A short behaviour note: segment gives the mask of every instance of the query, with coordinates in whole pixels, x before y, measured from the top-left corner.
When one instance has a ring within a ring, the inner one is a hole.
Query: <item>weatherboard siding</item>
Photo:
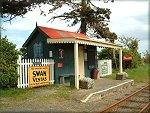
[[[51,58],[52,60],[53,58],[55,63],[54,68],[54,79],[56,84],[59,84],[60,82],[60,75],[70,74],[74,74],[75,73],[74,66],[74,44],[48,44],[47,41],[47,37],[42,33],[38,31],[36,31],[32,36],[27,45],[27,58],[34,58],[34,44],[37,43],[42,42],[43,44],[43,58],[49,58],[49,51],[52,51],[53,55]],[[87,59],[89,60],[85,61],[84,60],[84,65],[85,75],[86,77],[90,77],[90,73],[91,69],[89,67],[90,58]],[[92,56],[90,55],[95,56],[96,54],[96,47],[92,46],[87,46],[87,50],[86,50],[89,57]],[[59,58],[59,49],[63,49],[64,51],[64,58],[62,59]],[[94,67],[97,67],[96,60],[97,59],[93,59],[94,61],[92,62]],[[58,63],[62,63],[62,67],[58,67]],[[67,82],[68,81],[66,77],[65,82]],[[78,44],[80,45],[78,46],[84,46],[82,45]],[[94,56],[93,58],[95,58]]]
[[[54,47],[55,45],[55,49],[56,51],[54,53],[55,69],[55,83],[60,83],[59,78],[60,75],[71,74],[75,73],[74,72],[74,50],[73,46],[74,48],[73,44],[53,44]],[[59,56],[59,49],[63,49],[64,50],[64,54],[63,59],[60,59]],[[58,63],[62,63],[62,67],[58,67]]]
[[[47,38],[40,33],[41,32],[36,31],[29,42],[28,41],[27,48],[27,58],[34,58],[34,44],[37,43],[42,42],[43,44],[43,58],[48,58],[48,52],[47,54],[48,49]]]

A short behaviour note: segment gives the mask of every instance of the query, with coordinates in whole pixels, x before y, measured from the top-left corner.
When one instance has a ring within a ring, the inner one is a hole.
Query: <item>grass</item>
[[[145,64],[143,65],[142,65],[137,68],[127,69],[123,71],[127,73],[128,73],[128,78],[130,79],[134,79],[135,82],[149,82],[149,76],[150,78],[149,73],[150,70],[149,69],[149,64]],[[118,71],[120,70],[113,70],[113,74],[109,76],[104,77],[106,78],[115,79],[116,77],[116,73],[120,72]]]
[[[19,99],[24,100],[25,100],[36,93],[37,92],[44,92],[44,90],[47,91],[55,91],[55,93],[50,93],[48,94],[50,98],[51,97],[60,98],[64,98],[68,97],[71,92],[75,91],[75,89],[73,88],[60,85],[52,85],[43,87],[31,88],[24,88],[26,89],[20,88],[11,88],[1,89],[0,94],[0,98],[7,98],[21,100]],[[47,98],[47,95],[46,96]]]
[[[4,88],[6,89],[1,89],[0,93],[0,97],[4,97],[5,98],[10,97],[14,99],[17,99],[18,97],[22,97],[22,94],[27,95],[25,94],[30,94],[31,92],[31,90],[27,89],[11,88]]]
[[[18,106],[23,103],[25,102],[25,103],[29,101],[30,100],[34,100],[35,103],[38,104],[46,102],[49,100],[49,101],[53,102],[57,101],[60,102],[62,101],[71,99],[71,96],[70,96],[75,90],[75,88],[72,88],[68,86],[60,85],[51,85],[49,86],[33,88],[24,88],[26,89],[20,88],[13,88],[1,89],[0,92],[0,101],[1,99],[0,107],[1,105],[0,110],[9,108],[10,107],[14,107]]]
[[[66,88],[62,89],[57,90],[57,92],[50,95],[49,94],[47,95],[41,96],[42,101],[44,99],[45,100],[50,99],[54,99],[58,101],[68,100],[72,98],[71,97],[70,94],[75,91],[75,89]],[[39,99],[40,99],[40,98],[39,97]]]

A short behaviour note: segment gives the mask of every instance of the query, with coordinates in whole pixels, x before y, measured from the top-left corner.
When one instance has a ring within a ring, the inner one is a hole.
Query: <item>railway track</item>
[[[126,112],[141,113],[149,113],[150,109],[150,90],[149,92],[150,88],[150,84],[148,84],[144,86],[140,89],[139,89],[135,92],[134,92],[131,94],[118,101],[117,102],[112,104],[105,108],[100,111],[99,113],[108,113],[106,112],[113,113],[117,113],[115,112],[122,113]]]

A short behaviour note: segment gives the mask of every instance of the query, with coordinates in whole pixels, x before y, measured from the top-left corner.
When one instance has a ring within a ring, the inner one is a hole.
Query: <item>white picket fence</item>
[[[17,68],[18,74],[18,83],[17,87],[20,88],[24,88],[29,87],[28,76],[28,67],[33,66],[50,66],[50,79],[49,83],[50,82],[49,84],[54,84],[54,60],[50,59],[22,59],[20,55],[17,61],[18,65],[18,70]]]

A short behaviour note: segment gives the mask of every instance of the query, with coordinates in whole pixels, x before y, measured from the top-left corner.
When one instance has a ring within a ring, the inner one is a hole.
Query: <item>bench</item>
[[[65,82],[65,78],[70,78],[71,76],[75,76],[75,74],[62,74],[64,75],[59,75],[60,80],[60,84],[64,84]]]

